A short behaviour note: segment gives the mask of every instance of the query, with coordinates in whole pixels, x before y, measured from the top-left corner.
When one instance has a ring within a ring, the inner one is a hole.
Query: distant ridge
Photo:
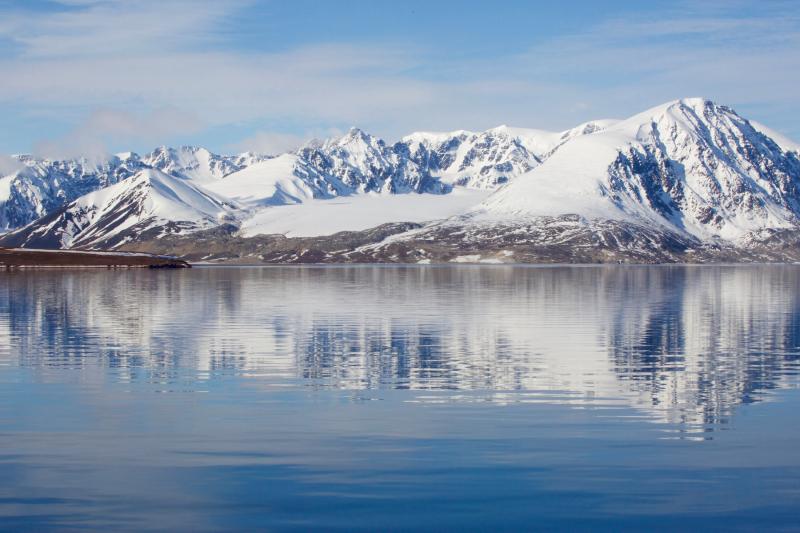
[[[20,156],[21,169],[0,179],[0,223],[9,231],[0,241],[7,246],[118,248],[142,246],[163,251],[170,241],[190,255],[192,239],[225,238],[217,259],[244,261],[240,248],[272,227],[292,232],[291,223],[250,224],[250,220],[290,221],[301,205],[307,219],[319,205],[315,234],[304,224],[305,237],[330,235],[328,217],[352,221],[352,231],[364,231],[358,217],[406,228],[372,243],[355,237],[358,247],[314,253],[315,261],[374,261],[429,262],[454,261],[533,262],[559,260],[568,262],[603,261],[792,260],[800,224],[800,155],[797,144],[737,114],[733,109],[702,98],[687,98],[662,104],[624,120],[591,121],[561,133],[502,126],[482,132],[413,133],[390,145],[355,127],[339,138],[311,143],[278,157],[248,153],[224,157],[196,147],[160,148],[147,155],[121,154],[92,165],[85,160],[49,161]],[[406,195],[441,199],[440,217],[426,200],[425,212],[432,217],[421,221],[413,202],[388,202],[389,196]],[[248,261],[300,261],[300,249],[273,256],[251,252]],[[454,201],[466,198],[461,191],[475,191],[475,203],[452,216]]]

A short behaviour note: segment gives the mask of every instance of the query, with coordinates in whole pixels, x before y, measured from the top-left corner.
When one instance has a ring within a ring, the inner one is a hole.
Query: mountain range
[[[0,178],[0,246],[15,247],[135,250],[174,254],[193,260],[232,262],[578,262],[793,261],[800,258],[800,146],[764,126],[741,117],[733,109],[701,98],[687,98],[663,104],[624,120],[598,120],[559,132],[501,126],[482,132],[412,133],[391,145],[354,127],[340,138],[312,142],[280,156],[249,153],[223,157],[200,147],[159,148],[148,154],[123,153],[94,162],[87,158],[59,161],[14,155],[15,169]]]

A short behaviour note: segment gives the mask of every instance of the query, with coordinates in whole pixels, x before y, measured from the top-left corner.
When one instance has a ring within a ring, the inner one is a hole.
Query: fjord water
[[[410,530],[706,529],[731,530],[797,529],[800,517],[800,267],[788,266],[404,267],[197,268],[184,271],[26,271],[1,274],[0,289],[0,529],[7,530]]]

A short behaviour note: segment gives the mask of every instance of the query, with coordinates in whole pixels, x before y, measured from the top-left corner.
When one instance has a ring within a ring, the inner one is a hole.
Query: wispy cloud
[[[59,159],[82,156],[92,158],[101,158],[106,156],[109,143],[138,141],[151,145],[158,144],[160,139],[176,134],[181,134],[199,130],[199,121],[192,115],[174,108],[162,108],[150,112],[134,114],[112,109],[97,109],[64,136],[44,139],[36,143],[33,153],[40,156]]]
[[[45,13],[0,7],[0,39],[13,43],[15,52],[0,59],[0,101],[42,115],[84,117],[66,139],[39,143],[41,150],[66,151],[101,148],[111,138],[158,142],[158,136],[190,134],[204,128],[256,124],[239,146],[277,149],[298,143],[307,131],[360,125],[392,138],[414,129],[486,128],[500,123],[560,129],[590,118],[623,116],[670,99],[692,95],[706,96],[756,112],[755,118],[794,135],[797,122],[796,88],[800,83],[800,21],[779,1],[738,16],[711,4],[684,4],[654,20],[635,18],[599,21],[591,28],[536,44],[524,52],[486,59],[440,58],[433,64],[425,47],[351,44],[310,44],[278,52],[243,50],[228,46],[234,17],[251,2],[212,2],[181,0],[61,0],[62,9]],[[258,123],[294,124],[293,131],[265,131]],[[738,6],[752,8],[755,4],[740,2]]]
[[[301,134],[284,133],[271,131],[265,131],[261,130],[231,146],[231,148],[239,152],[250,152],[268,154],[278,154],[297,149],[302,145],[314,139],[323,139],[341,136],[345,132],[337,128],[326,128],[324,129],[308,130]]]
[[[164,50],[184,49],[212,44],[219,34],[212,30],[216,24],[224,25],[227,15],[247,4],[242,0],[227,0],[223,2],[204,0],[72,0],[63,0],[56,2],[65,8],[45,13],[23,9],[16,9],[5,12],[0,23],[0,33],[20,46],[21,57],[26,59],[49,58],[77,59],[91,57],[112,57],[154,53]]]
[[[20,161],[9,156],[4,155],[0,154],[0,176],[6,176],[15,172],[21,169],[24,165]]]

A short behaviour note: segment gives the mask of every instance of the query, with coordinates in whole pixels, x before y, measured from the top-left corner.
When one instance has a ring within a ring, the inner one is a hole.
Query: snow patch
[[[398,222],[427,222],[444,219],[462,212],[487,197],[488,191],[457,190],[447,195],[417,194],[413,193],[393,195],[367,194],[349,196],[326,200],[312,200],[301,204],[262,208],[251,218],[242,222],[241,231],[244,236],[252,236],[260,234],[283,234],[294,237],[329,235],[342,231],[359,231],[369,229],[385,223]]]

